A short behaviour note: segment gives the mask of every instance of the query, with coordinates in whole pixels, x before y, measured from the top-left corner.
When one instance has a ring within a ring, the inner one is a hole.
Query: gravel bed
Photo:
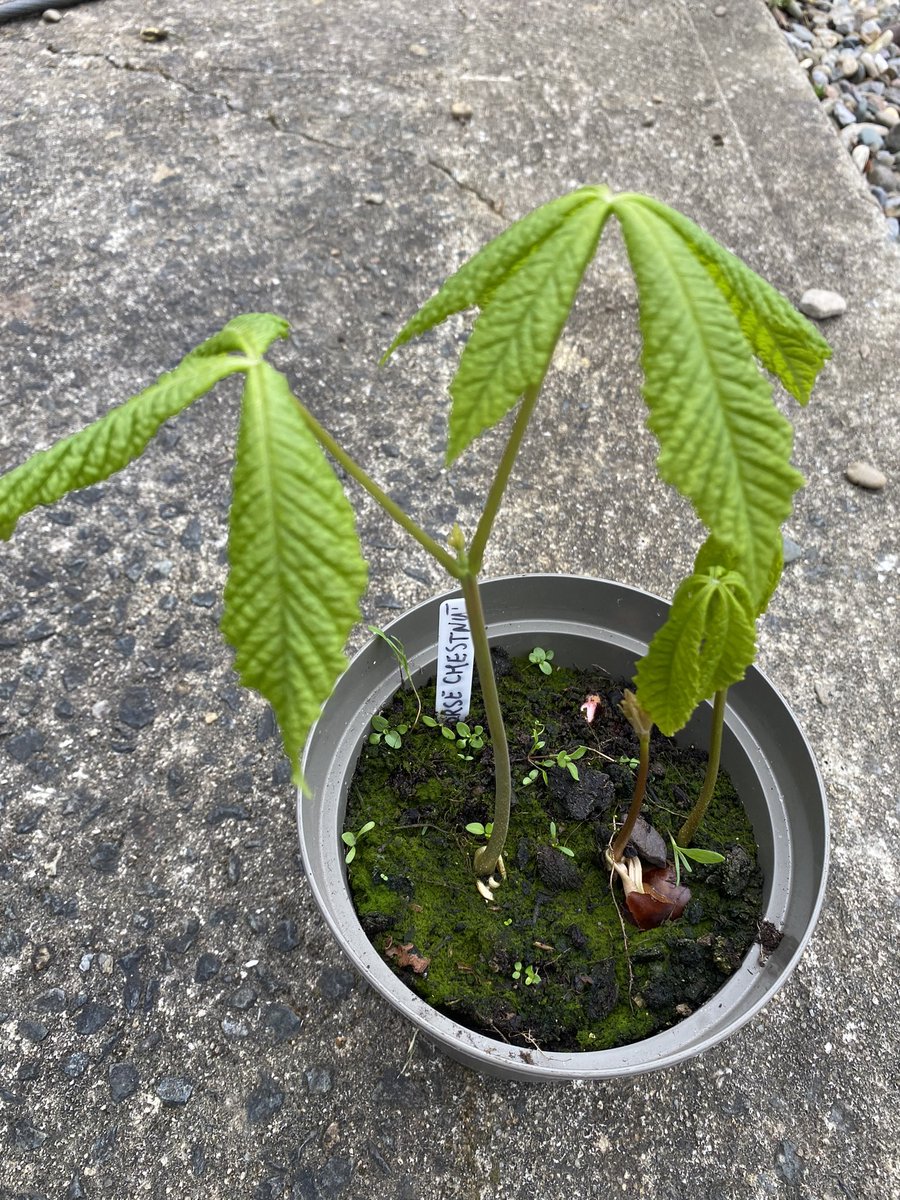
[[[788,0],[787,4],[780,1],[772,10],[787,41],[808,74],[812,86],[838,130],[840,138],[885,214],[889,238],[900,241],[900,4],[893,0]]]

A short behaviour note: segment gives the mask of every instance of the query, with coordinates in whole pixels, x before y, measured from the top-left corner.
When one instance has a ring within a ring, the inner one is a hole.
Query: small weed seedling
[[[273,343],[288,336],[290,326],[277,316],[256,313],[235,318],[146,390],[0,478],[0,537],[9,538],[24,513],[106,479],[142,453],[159,428],[231,374],[244,378],[232,490],[222,625],[242,684],[258,690],[272,705],[297,785],[306,735],[346,664],[344,649],[368,581],[353,512],[330,459],[357,484],[455,580],[465,600],[494,763],[495,793],[491,836],[474,857],[474,873],[494,887],[508,833],[512,792],[511,764],[478,585],[489,538],[555,349],[587,267],[595,257],[607,220],[617,219],[637,286],[647,424],[659,443],[658,474],[688,499],[708,535],[637,673],[634,706],[641,750],[632,808],[609,854],[617,870],[641,802],[652,723],[668,734],[683,726],[699,703],[715,695],[708,778],[678,840],[688,846],[715,784],[727,688],[742,677],[755,656],[755,626],[781,574],[781,527],[803,478],[791,467],[792,433],[757,362],[803,405],[830,350],[817,332],[782,296],[687,218],[650,197],[591,184],[549,202],[520,219],[461,266],[403,327],[383,358],[461,311],[481,310],[452,380],[446,463],[450,467],[480,435],[514,413],[476,527],[469,538],[455,525],[444,546],[408,515],[331,436],[266,357]],[[545,675],[552,673],[551,655],[535,647],[531,659]]]
[[[405,677],[415,697],[417,705],[417,713],[412,725],[412,729],[416,726],[422,714],[422,705],[421,698],[413,680],[404,647],[399,639],[387,633],[378,627],[368,624],[367,629],[386,644],[397,660],[400,671],[401,685]]]
[[[550,835],[550,845],[564,855],[574,858],[575,856],[574,851],[567,846],[561,844],[558,839],[557,828],[555,822],[551,821],[549,829]]]
[[[697,848],[681,847],[670,833],[670,841],[672,846],[676,877],[676,885],[680,885],[682,869],[687,873],[692,873],[691,861],[707,864],[716,864],[724,862],[725,858],[721,853]]]
[[[534,721],[532,727],[532,742],[528,757],[530,759],[537,755],[539,751],[545,750],[546,744],[542,737],[545,731],[544,725],[537,721]]]
[[[529,755],[528,761],[532,764],[532,768],[522,780],[522,786],[529,786],[536,782],[541,777],[546,785],[548,781],[547,771],[554,768],[566,769],[574,780],[578,781],[580,777],[576,764],[587,752],[587,746],[581,745],[570,752],[560,751],[553,755],[541,758],[535,758]],[[544,747],[542,741],[539,746]]]
[[[540,647],[535,647],[529,654],[529,661],[536,665],[543,674],[548,675],[552,674],[552,670],[551,661],[555,655],[552,650],[546,651]]]
[[[477,822],[471,822],[465,826],[466,831],[476,836],[488,838],[491,836],[493,826],[491,822],[484,824]]]
[[[370,734],[368,740],[370,744],[374,745],[383,742],[393,749],[400,749],[402,742],[402,736],[408,732],[409,728],[408,724],[400,724],[395,727],[391,726],[387,719],[378,713],[370,720],[374,732]]]
[[[470,749],[477,751],[482,749],[484,745],[484,728],[480,725],[470,726],[465,722],[461,721],[452,726],[441,726],[442,735],[447,739],[455,743],[458,751],[458,757],[465,761],[473,761],[474,755],[465,752]]]
[[[547,771],[542,767],[534,767],[521,779],[521,786],[525,787],[533,785],[541,777],[546,785],[548,781]]]
[[[512,973],[512,980],[518,981],[524,977],[524,984],[527,986],[537,985],[541,982],[541,978],[534,966],[530,964],[523,967],[522,962],[518,961],[514,965],[514,969]]]
[[[341,834],[341,839],[349,848],[345,856],[345,863],[350,864],[356,856],[356,850],[358,843],[361,838],[375,827],[375,822],[371,820],[367,822],[356,832],[346,831]]]

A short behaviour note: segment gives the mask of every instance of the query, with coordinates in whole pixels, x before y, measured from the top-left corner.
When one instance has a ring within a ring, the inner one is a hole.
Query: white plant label
[[[437,673],[436,710],[439,715],[454,721],[464,720],[469,713],[474,663],[474,648],[465,603],[462,598],[443,601],[440,607]]]

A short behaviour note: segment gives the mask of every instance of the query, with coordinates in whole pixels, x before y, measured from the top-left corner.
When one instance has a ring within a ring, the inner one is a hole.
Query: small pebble
[[[374,206],[382,206],[385,202],[385,197],[383,193],[377,192],[373,192],[364,194],[363,199],[364,203]]]
[[[72,1079],[80,1077],[88,1067],[90,1060],[87,1054],[77,1051],[68,1055],[60,1061],[59,1067],[63,1074]]]
[[[226,862],[226,874],[229,885],[235,885],[240,882],[242,875],[242,863],[240,858],[233,850],[229,855]]]
[[[723,5],[718,5],[714,10],[714,16],[719,17],[724,17],[727,13],[727,7]]]
[[[52,962],[54,957],[54,953],[50,946],[44,943],[42,943],[34,947],[31,958],[32,969],[37,973],[43,972]]]
[[[59,988],[51,988],[35,1000],[35,1008],[42,1012],[59,1013],[65,1011],[66,1005],[66,995],[63,989]]]
[[[217,804],[206,816],[206,824],[213,826],[218,826],[227,820],[248,821],[252,819],[252,815],[249,809],[243,804],[239,802]]]
[[[900,191],[900,173],[885,166],[880,162],[876,162],[869,174],[870,184],[881,187],[888,192]]]
[[[125,1062],[113,1064],[109,1070],[109,1085],[111,1098],[114,1102],[119,1103],[134,1094],[139,1084],[139,1078],[138,1073],[133,1064]]]
[[[148,43],[159,43],[168,39],[168,31],[162,28],[156,27],[143,27],[140,32],[140,39]]]
[[[266,1011],[263,1023],[264,1027],[272,1034],[276,1041],[281,1042],[286,1041],[295,1036],[300,1032],[302,1025],[300,1017],[287,1004],[273,1003]]]
[[[319,977],[316,986],[317,992],[326,999],[339,1001],[346,999],[351,995],[356,983],[356,975],[351,971],[342,967],[325,967]]]
[[[451,115],[454,119],[462,123],[468,122],[473,117],[473,110],[470,105],[465,102],[457,101],[452,104],[450,109]]]
[[[263,1076],[258,1087],[248,1097],[246,1103],[246,1111],[248,1119],[251,1124],[258,1124],[268,1120],[281,1109],[284,1103],[285,1096],[273,1079]]]
[[[852,159],[860,172],[864,172],[869,160],[870,155],[870,151],[868,147],[864,145],[857,145],[852,152]]]
[[[164,1077],[158,1082],[155,1091],[165,1107],[182,1107],[187,1103],[193,1092],[193,1086],[187,1079],[175,1077]]]
[[[41,1022],[26,1018],[18,1022],[17,1030],[19,1037],[28,1042],[34,1043],[38,1043],[44,1040],[47,1036],[49,1032],[49,1026]]]
[[[241,1012],[245,1012],[251,1008],[256,1001],[258,995],[249,985],[244,985],[231,994],[227,1001],[228,1007]]]
[[[155,703],[148,687],[140,685],[133,685],[126,688],[118,709],[118,719],[126,725],[134,729],[141,729],[152,723],[155,718],[156,712]]]
[[[226,1037],[234,1039],[242,1039],[248,1037],[250,1033],[250,1028],[246,1022],[229,1018],[224,1018],[221,1023],[222,1030]]]
[[[42,1146],[48,1138],[48,1134],[34,1126],[29,1119],[9,1123],[7,1137],[9,1142],[15,1150],[22,1152],[31,1152]]]
[[[846,478],[855,485],[866,490],[878,491],[884,488],[887,482],[886,476],[879,470],[871,464],[864,461],[855,461],[848,466],[845,473]]]
[[[808,289],[802,296],[798,306],[801,312],[807,316],[819,320],[831,318],[845,312],[847,307],[845,299],[837,292],[821,289]]]
[[[204,953],[199,956],[196,964],[194,978],[195,982],[202,983],[206,983],[218,974],[221,967],[221,961],[215,954],[209,953]]]
[[[833,689],[826,681],[816,680],[814,683],[814,692],[819,703],[824,707],[828,707],[833,699]]]
[[[881,29],[879,23],[875,20],[868,20],[863,22],[859,29],[859,33],[863,41],[867,43],[871,43],[877,40],[881,35]]]
[[[271,947],[280,953],[289,954],[301,944],[301,936],[296,922],[291,919],[286,919],[276,923],[270,941]]]
[[[330,1091],[333,1085],[332,1073],[329,1069],[319,1066],[315,1066],[306,1070],[304,1074],[308,1090],[312,1094],[324,1094]]]
[[[884,134],[883,130],[877,127],[873,128],[872,123],[865,123],[860,127],[859,140],[862,145],[873,151],[880,150],[884,144]]]
[[[46,23],[59,23],[62,19],[62,15],[60,11],[50,8],[52,9],[46,9],[42,14],[42,20]]]
[[[76,1015],[74,1022],[75,1031],[82,1036],[88,1036],[98,1032],[106,1026],[114,1015],[114,1010],[103,1002],[92,1000],[88,1000]]]
[[[107,875],[114,875],[118,869],[119,855],[119,847],[113,843],[101,842],[89,856],[88,862],[99,873]]]

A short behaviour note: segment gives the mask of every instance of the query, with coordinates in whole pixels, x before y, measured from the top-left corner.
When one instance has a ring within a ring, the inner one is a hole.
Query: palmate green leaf
[[[20,517],[37,506],[52,504],[68,493],[103,481],[140,455],[162,424],[204,394],[219,380],[243,368],[246,361],[226,352],[197,357],[195,352],[146,390],[124,402],[79,432],[34,455],[23,464],[0,477],[0,537],[9,539]]]
[[[714,693],[741,680],[756,654],[755,629],[752,600],[741,575],[715,567],[709,574],[689,576],[678,589],[666,621],[653,638],[647,653],[639,662],[635,678],[638,703],[664,734],[671,735],[684,726],[699,703]]]
[[[452,462],[480,433],[496,424],[517,402],[527,389],[540,386],[585,270],[593,256],[609,210],[608,190],[587,186],[536,209],[482,249],[456,272],[400,331],[382,361],[399,346],[443,321],[450,315],[478,305],[481,309],[450,387],[452,406],[450,417],[447,462]]]
[[[803,405],[807,402],[819,371],[831,355],[831,349],[815,327],[803,316],[774,288],[684,215],[647,196],[635,196],[632,202],[647,210],[677,233],[702,265],[728,303],[756,356],[766,368],[778,377],[789,392]]]
[[[235,464],[229,538],[229,570],[221,629],[236,652],[235,664],[244,685],[257,689],[272,705],[297,782],[300,778],[299,756],[308,731],[346,664],[343,648],[350,630],[359,617],[358,601],[366,587],[366,565],[361,556],[351,508],[334,473],[310,431],[284,377],[264,361],[247,370]]]
[[[778,528],[791,511],[793,494],[804,481],[790,463],[793,429],[771,400],[771,389],[757,369],[750,346],[726,299],[680,235],[647,207],[631,200],[616,207],[638,288],[643,349],[644,395],[650,411],[648,425],[660,443],[658,466],[661,477],[689,498],[709,531],[735,554],[752,596],[763,596]]]

